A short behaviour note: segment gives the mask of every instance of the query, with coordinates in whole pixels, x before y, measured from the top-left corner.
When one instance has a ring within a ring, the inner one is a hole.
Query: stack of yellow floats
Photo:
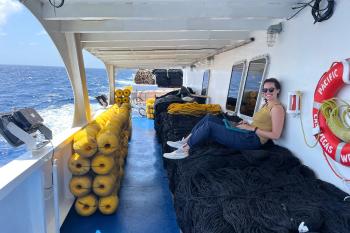
[[[146,114],[147,118],[152,119],[154,119],[154,108],[155,98],[150,98],[146,100]]]
[[[128,152],[128,141],[131,134],[131,120],[130,113],[131,107],[129,103],[124,103],[120,106],[114,105],[98,117],[75,135],[73,146],[74,151],[68,163],[69,170],[72,172],[72,178],[70,182],[70,189],[72,194],[77,197],[75,204],[75,208],[78,214],[82,216],[91,216],[98,208],[100,212],[107,215],[115,212],[119,203],[118,193],[122,177],[124,173],[124,162]]]
[[[115,103],[119,105],[121,105],[123,103],[129,103],[130,101],[131,90],[130,88],[126,88],[124,89],[116,89],[115,92]]]
[[[221,113],[221,106],[217,104],[208,104],[188,103],[182,104],[178,103],[174,103],[168,106],[168,113],[171,114],[178,115],[182,115],[201,116],[210,113],[216,115]]]

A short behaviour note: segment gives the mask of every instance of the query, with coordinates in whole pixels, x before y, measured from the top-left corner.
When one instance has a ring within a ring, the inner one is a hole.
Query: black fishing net
[[[348,195],[331,184],[317,179],[313,171],[299,161],[288,149],[275,145],[270,140],[262,149],[239,151],[225,148],[217,144],[210,142],[199,148],[191,148],[189,157],[181,160],[171,160],[165,159],[164,163],[168,173],[170,190],[174,193],[174,205],[179,225],[184,233],[290,233],[299,232],[298,228],[303,221],[309,232],[330,233],[345,233],[350,232],[350,202],[343,199]],[[163,152],[169,152],[175,149],[167,147],[166,142],[179,140],[190,133],[193,127],[201,118],[181,115],[171,115],[166,113],[166,109],[170,104],[181,100],[178,96],[168,95],[157,100],[155,126],[159,140],[162,144]]]
[[[162,133],[162,129],[165,121],[164,117],[165,118],[167,114],[167,109],[170,104],[175,103],[183,103],[182,99],[179,97],[175,95],[167,95],[161,98],[157,98],[154,105],[154,126],[158,140],[161,141]]]
[[[331,184],[318,180],[313,171],[304,165],[286,149],[275,145],[259,150],[238,151],[227,149],[215,144],[209,144],[200,148],[191,149],[189,158],[178,160],[166,160],[171,189],[174,195],[174,203],[178,221],[183,233],[211,233],[215,232],[242,233],[279,233],[298,232],[299,225],[304,222],[310,232],[330,233],[337,232],[350,232],[350,203],[342,200],[348,195]]]
[[[190,132],[193,127],[201,118],[195,117],[186,116],[182,116],[174,117],[170,119],[167,113],[168,106],[173,103],[182,103],[186,102],[181,99],[184,97],[189,96],[194,93],[191,88],[181,87],[181,89],[174,91],[168,93],[160,97],[157,97],[155,102],[154,109],[154,129],[156,130],[156,134],[159,141],[162,142],[165,137],[168,140],[174,140],[178,138],[182,139],[181,138]],[[168,152],[170,148],[165,148],[165,151]]]

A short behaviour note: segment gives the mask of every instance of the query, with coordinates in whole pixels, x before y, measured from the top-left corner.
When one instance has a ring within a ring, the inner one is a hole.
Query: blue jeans
[[[191,131],[191,135],[187,143],[190,147],[194,147],[202,144],[210,140],[214,141],[227,147],[233,149],[241,150],[250,149],[257,149],[261,147],[261,143],[259,138],[253,131],[245,132],[240,132],[232,130],[226,128],[223,121],[219,118],[215,116],[208,114],[197,123]]]

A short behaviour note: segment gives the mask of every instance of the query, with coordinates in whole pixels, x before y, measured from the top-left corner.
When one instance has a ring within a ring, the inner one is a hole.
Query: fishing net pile
[[[221,112],[221,107],[218,105],[201,104],[193,103],[189,103],[183,104],[186,102],[182,99],[185,97],[189,97],[194,92],[189,88],[183,87],[179,90],[173,91],[165,95],[156,98],[154,105],[154,127],[156,131],[157,137],[160,142],[163,142],[163,150],[166,152],[170,152],[165,142],[169,140],[174,140],[188,135],[193,127],[202,117],[208,113],[217,114]]]
[[[209,113],[214,114],[218,114],[222,111],[220,105],[199,104],[195,103],[184,103],[181,97],[187,96],[187,92],[179,90],[181,91],[176,91],[163,96],[156,99],[154,107],[154,113],[155,119],[154,124],[159,141],[162,145],[163,152],[170,152],[172,149],[165,143],[168,141],[175,141],[182,137],[186,137],[190,133],[192,129],[202,118],[204,116]]]
[[[350,200],[344,200],[348,195],[331,184],[317,179],[313,171],[303,164],[288,149],[275,145],[271,141],[261,149],[240,151],[228,149],[211,142],[198,148],[191,148],[189,157],[181,160],[171,160],[165,159],[164,163],[168,173],[170,190],[174,193],[174,204],[179,225],[184,233],[280,233],[299,232],[303,225],[309,230],[303,232],[338,233],[350,232]],[[173,150],[166,145],[167,140],[176,141],[187,135],[193,127],[201,118],[187,115],[174,115],[163,112],[158,116],[161,120],[159,135],[163,146],[163,153]]]
[[[164,119],[167,114],[167,110],[169,105],[173,103],[184,103],[183,99],[182,98],[190,95],[191,93],[187,88],[183,87],[181,89],[170,92],[160,97],[156,97],[156,99],[154,105],[154,128],[156,132],[158,140],[161,142],[162,140],[162,131]]]
[[[155,69],[151,72],[155,75],[156,79],[156,84],[157,82],[158,87],[172,87],[176,88],[177,87],[181,87],[183,83],[183,71],[180,69]]]
[[[184,233],[214,233],[219,232],[238,233],[268,233],[299,232],[298,228],[303,222],[310,232],[327,232],[338,233],[349,232],[350,226],[350,202],[344,201],[346,194],[331,184],[316,179],[314,172],[304,165],[286,149],[278,146],[273,146],[269,148],[258,150],[237,151],[228,149],[214,144],[191,150],[188,158],[181,160],[167,160],[167,167],[170,183],[170,187],[174,195],[174,201],[178,222]]]
[[[192,130],[193,126],[201,120],[203,116],[198,117],[185,115],[174,115],[166,113],[162,115],[162,120],[165,124],[162,124],[162,131],[160,135],[160,141],[162,145],[162,149],[164,153],[171,152],[173,149],[169,147],[166,143],[168,141],[176,141],[180,138],[185,137],[190,134],[191,130]]]
[[[155,81],[154,76],[150,70],[147,70],[142,69],[138,70],[135,76],[134,81],[137,84],[155,84]]]

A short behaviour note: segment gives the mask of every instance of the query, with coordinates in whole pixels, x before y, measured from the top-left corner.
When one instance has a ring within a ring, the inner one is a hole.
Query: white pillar
[[[42,14],[42,3],[39,1],[25,1],[24,3],[26,6],[41,23],[46,30],[49,35],[56,46],[61,56],[66,67],[67,72],[71,83],[74,95],[74,105],[75,103],[73,122],[73,127],[86,125],[91,119],[90,105],[89,100],[86,82],[85,70],[84,66],[81,43],[80,40],[80,34],[70,33],[63,33],[59,31],[60,26],[60,22],[56,21],[46,21],[41,18]]]
[[[111,105],[115,103],[114,92],[115,94],[115,69],[114,65],[108,64],[106,64],[106,68],[109,82],[109,104]]]
[[[83,126],[91,121],[91,115],[89,99],[86,81],[85,69],[84,64],[82,50],[80,42],[80,34],[72,33],[65,33],[67,48],[68,62],[65,61],[66,66],[69,78],[70,79],[74,94],[74,100],[75,108],[73,122],[73,126]]]

